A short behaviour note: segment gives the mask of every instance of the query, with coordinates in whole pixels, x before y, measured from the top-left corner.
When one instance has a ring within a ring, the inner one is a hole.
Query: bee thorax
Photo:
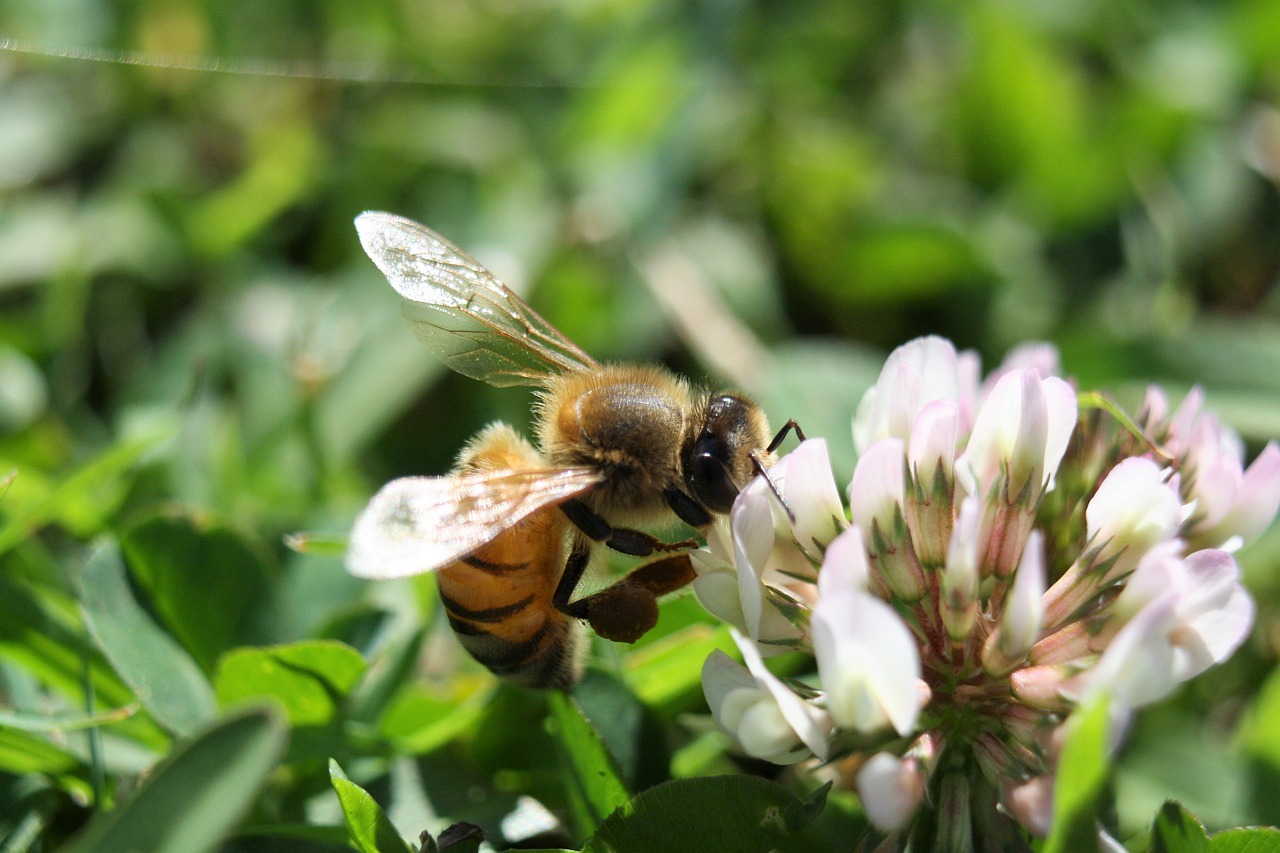
[[[544,400],[540,434],[546,456],[552,464],[571,466],[585,465],[601,470],[604,481],[588,500],[603,511],[634,513],[658,512],[664,507],[663,492],[681,479],[679,452],[683,439],[688,401],[688,387],[665,371],[654,367],[618,366],[590,375],[568,375],[551,385]]]

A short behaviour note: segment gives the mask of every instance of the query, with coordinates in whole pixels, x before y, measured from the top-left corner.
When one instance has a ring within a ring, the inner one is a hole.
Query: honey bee
[[[667,542],[637,528],[677,519],[700,531],[730,509],[742,487],[772,462],[772,453],[796,425],[792,420],[771,438],[763,410],[745,395],[697,389],[659,365],[601,364],[581,350],[470,256],[422,225],[389,213],[365,212],[355,222],[364,249],[404,300],[404,312],[415,334],[453,370],[496,386],[538,385],[535,415],[538,449],[505,423],[488,426],[463,449],[452,473],[441,477],[402,477],[383,486],[356,520],[347,551],[347,567],[357,577],[390,578],[435,571],[448,620],[467,652],[497,675],[522,686],[566,689],[580,676],[580,619],[605,639],[633,643],[657,623],[657,597],[685,586],[696,576],[687,552],[697,541]],[[595,542],[635,557],[659,556],[596,593],[573,598],[592,557]]]

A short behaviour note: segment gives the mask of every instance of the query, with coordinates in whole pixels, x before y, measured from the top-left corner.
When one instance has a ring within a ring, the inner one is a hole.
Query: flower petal
[[[895,349],[888,357],[875,386],[867,392],[860,404],[853,425],[854,443],[861,453],[881,439],[892,437],[907,440],[916,415],[923,407],[934,400],[959,400],[961,373],[954,345],[948,340],[933,335],[913,340]]]
[[[831,595],[840,592],[866,592],[869,582],[870,570],[861,529],[855,526],[847,529],[834,539],[827,548],[818,580],[818,596]]]
[[[887,438],[876,442],[864,452],[857,462],[849,488],[852,522],[870,536],[877,522],[882,532],[887,535],[892,531],[895,508],[902,505],[904,497],[905,444],[901,439]]]
[[[787,456],[789,462],[786,479],[780,490],[795,519],[793,529],[798,543],[807,551],[816,554],[835,537],[842,527],[844,519],[844,510],[833,474],[826,441],[822,439],[808,439]]]
[[[894,610],[871,594],[843,591],[821,597],[814,609],[811,625],[815,654],[829,712],[840,727],[865,732],[877,730],[887,723],[904,736],[912,730],[918,715],[920,694],[917,687],[921,666],[913,635]]]
[[[902,758],[887,752],[880,752],[870,757],[859,769],[855,778],[855,785],[867,817],[876,828],[887,833],[901,829],[914,814],[923,799],[926,777],[917,760],[911,757]]]
[[[828,716],[799,696],[768,670],[757,647],[740,633],[730,630],[750,673],[758,684],[768,691],[777,705],[783,717],[805,745],[816,756],[825,760],[828,748],[827,735],[832,727]]]
[[[765,563],[773,547],[774,539],[773,517],[768,498],[762,493],[743,491],[736,500],[731,515],[734,561],[737,570],[741,605],[746,628],[753,637],[758,637],[763,606],[764,587],[761,578],[766,568]]]
[[[1280,448],[1275,441],[1269,443],[1244,473],[1234,504],[1227,514],[1214,528],[1215,537],[1222,543],[1234,535],[1247,542],[1262,533],[1271,523],[1280,508]]]

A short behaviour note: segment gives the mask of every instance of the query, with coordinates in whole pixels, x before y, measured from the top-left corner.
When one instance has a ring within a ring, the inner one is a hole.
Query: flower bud
[[[1045,590],[1045,571],[1043,549],[1043,534],[1037,530],[1030,534],[1010,591],[1006,599],[998,628],[988,638],[983,650],[983,664],[988,674],[999,676],[1008,673],[1027,657],[1038,638],[1043,616],[1042,596]]]
[[[875,827],[883,832],[893,832],[906,825],[922,801],[925,789],[926,775],[918,760],[912,756],[902,758],[887,752],[880,752],[869,758],[856,773],[855,784],[867,817]]]

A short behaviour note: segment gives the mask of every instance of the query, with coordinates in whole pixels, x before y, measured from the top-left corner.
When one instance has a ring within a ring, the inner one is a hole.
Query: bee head
[[[765,448],[768,441],[768,427],[760,406],[745,397],[729,394],[713,394],[707,399],[700,425],[695,425],[686,444],[682,461],[685,481],[692,497],[706,509],[721,514],[729,512],[735,499],[754,474],[752,451]]]

